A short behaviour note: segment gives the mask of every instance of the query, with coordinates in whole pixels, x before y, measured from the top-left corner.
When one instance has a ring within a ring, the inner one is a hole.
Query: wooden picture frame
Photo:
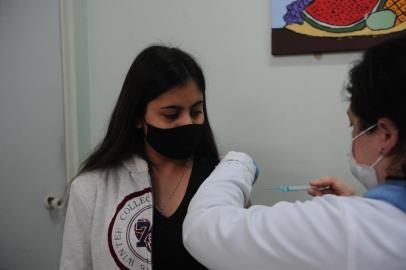
[[[272,0],[271,8],[272,28],[271,32],[272,38],[272,55],[278,55],[347,51],[362,50],[393,36],[406,33],[406,0],[292,0]]]

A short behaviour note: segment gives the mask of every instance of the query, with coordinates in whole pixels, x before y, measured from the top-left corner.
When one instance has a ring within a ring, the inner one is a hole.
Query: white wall
[[[130,64],[138,52],[151,43],[161,43],[179,46],[194,55],[202,65],[207,80],[208,104],[209,116],[221,151],[240,150],[251,154],[261,166],[262,173],[253,193],[253,203],[271,204],[283,199],[290,200],[309,198],[305,193],[281,194],[264,190],[264,188],[281,184],[304,184],[310,179],[325,175],[336,175],[350,180],[354,184],[348,170],[346,155],[350,145],[350,135],[345,113],[347,104],[341,101],[341,92],[350,63],[358,58],[359,53],[353,53],[322,55],[321,61],[311,55],[279,57],[271,56],[270,34],[271,8],[269,0],[204,0],[122,0],[118,2],[109,0],[87,0],[88,61],[89,69],[89,105],[90,125],[87,134],[90,138],[91,146],[95,146],[103,136],[108,119]],[[359,185],[354,185],[362,191]]]
[[[345,114],[346,104],[341,102],[340,92],[350,63],[359,57],[359,53],[323,55],[321,61],[309,56],[272,57],[270,53],[270,0],[247,1],[243,0],[123,0],[117,1],[97,0],[77,1],[75,1],[75,48],[77,53],[79,122],[80,154],[82,158],[103,136],[105,125],[130,63],[138,52],[147,45],[158,42],[177,45],[196,56],[204,69],[207,81],[209,114],[221,151],[236,150],[246,151],[258,161],[262,168],[261,176],[253,192],[253,203],[271,204],[284,199],[291,200],[308,198],[304,193],[278,194],[263,189],[267,187],[285,183],[296,184],[321,175],[331,174],[350,179],[345,156],[350,143]],[[43,207],[43,198],[50,194],[61,195],[65,184],[63,102],[58,0],[23,1],[19,0],[0,0],[0,222],[0,269],[56,269],[59,260],[63,218],[60,212],[50,212]]]
[[[35,269],[57,269],[60,253],[62,234],[63,216],[61,212],[49,212],[44,206],[44,198],[51,194],[58,196],[62,194],[65,183],[65,166],[63,101],[58,0],[48,0],[24,1],[20,0],[0,0],[0,183],[0,270]]]

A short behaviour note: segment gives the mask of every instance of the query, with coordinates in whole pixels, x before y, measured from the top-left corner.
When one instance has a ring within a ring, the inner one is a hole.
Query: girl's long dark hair
[[[143,50],[135,59],[130,68],[123,84],[122,89],[111,116],[106,134],[104,138],[94,151],[82,164],[80,169],[80,173],[102,169],[107,169],[117,167],[124,161],[136,155],[146,159],[144,147],[144,136],[142,128],[137,128],[137,124],[143,120],[147,103],[161,95],[167,91],[175,87],[185,85],[188,81],[193,80],[202,92],[204,99],[203,103],[205,120],[204,125],[204,132],[201,144],[196,151],[195,156],[218,159],[218,152],[208,118],[206,106],[205,83],[203,72],[196,61],[188,54],[177,48],[153,45]]]

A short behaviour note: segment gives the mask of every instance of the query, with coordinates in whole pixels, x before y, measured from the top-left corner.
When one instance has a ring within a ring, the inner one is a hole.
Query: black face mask
[[[171,159],[186,159],[191,157],[195,152],[201,141],[203,133],[203,124],[194,124],[186,125],[174,128],[164,129],[158,128],[151,125],[147,123],[147,133],[146,140],[149,145],[156,151],[160,154]]]

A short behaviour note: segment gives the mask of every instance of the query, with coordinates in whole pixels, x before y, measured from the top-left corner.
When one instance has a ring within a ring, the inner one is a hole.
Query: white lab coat
[[[196,193],[190,204],[183,226],[183,239],[186,248],[195,258],[210,269],[232,270],[249,269],[314,270],[318,269],[339,270],[347,269],[390,270],[406,270],[406,214],[397,208],[385,202],[356,196],[346,197],[327,195],[303,202],[280,202],[271,207],[265,206],[254,206],[246,210],[244,206],[250,196],[255,171],[255,167],[251,158],[243,153],[229,152]]]

